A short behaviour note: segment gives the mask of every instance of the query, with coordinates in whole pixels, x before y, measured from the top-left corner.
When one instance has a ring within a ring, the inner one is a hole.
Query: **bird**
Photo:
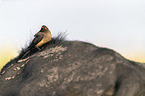
[[[49,42],[50,40],[51,42],[51,33],[49,29],[48,30],[47,26],[43,25],[38,33],[37,33],[33,36],[35,37],[32,41],[32,42],[29,47],[28,46],[26,53],[21,57],[23,58],[32,50],[35,48],[39,49],[37,50],[42,50],[40,47]]]
[[[40,31],[33,36],[35,37],[32,42],[28,48],[31,49],[35,47],[39,49],[40,51],[40,48],[38,48],[45,44],[51,40],[51,33],[49,29],[44,25],[42,26]]]

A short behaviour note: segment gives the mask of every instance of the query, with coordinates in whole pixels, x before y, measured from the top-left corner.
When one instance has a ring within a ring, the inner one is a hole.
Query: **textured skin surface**
[[[105,48],[96,47],[96,46],[88,43],[77,41],[64,41],[58,44],[53,44],[46,46],[44,50],[36,53],[29,57],[25,59],[20,60],[17,62],[11,62],[10,66],[3,71],[0,76],[0,96],[145,96],[145,69],[144,64],[131,61],[127,60],[117,53],[112,50]]]

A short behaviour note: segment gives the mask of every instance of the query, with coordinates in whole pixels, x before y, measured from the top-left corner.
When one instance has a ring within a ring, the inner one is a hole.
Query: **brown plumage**
[[[42,26],[40,31],[33,36],[35,37],[32,42],[28,48],[26,52],[22,57],[23,58],[32,50],[35,48],[39,48],[37,49],[41,50],[40,47],[45,44],[51,40],[51,33],[49,29],[44,25]]]

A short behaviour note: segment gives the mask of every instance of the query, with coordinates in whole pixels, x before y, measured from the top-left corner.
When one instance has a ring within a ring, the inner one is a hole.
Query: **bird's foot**
[[[41,51],[45,48],[43,47],[41,48],[37,47],[38,50]]]

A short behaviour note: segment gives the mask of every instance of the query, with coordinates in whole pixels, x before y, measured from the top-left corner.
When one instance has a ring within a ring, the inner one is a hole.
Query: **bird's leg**
[[[44,47],[41,48],[37,47],[36,47],[40,52]]]

